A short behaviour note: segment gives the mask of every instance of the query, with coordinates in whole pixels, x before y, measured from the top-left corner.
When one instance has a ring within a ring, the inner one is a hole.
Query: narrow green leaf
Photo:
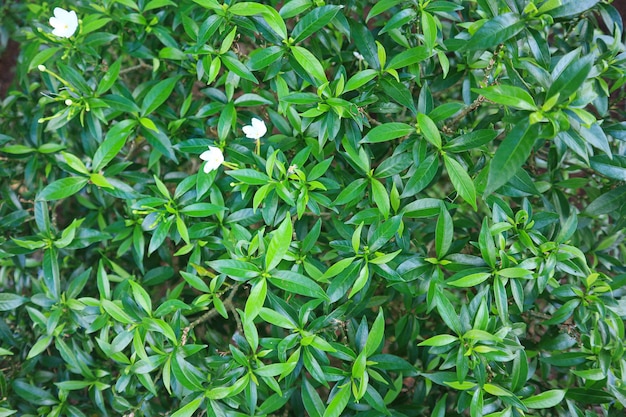
[[[377,316],[369,332],[364,350],[367,357],[372,356],[376,351],[382,342],[384,337],[385,322],[384,319],[383,309],[380,308]]]
[[[333,20],[336,15],[343,6],[325,5],[314,9],[310,12],[302,17],[294,27],[291,33],[291,36],[294,40],[294,42],[299,43],[321,29]]]
[[[266,298],[267,292],[267,281],[265,278],[261,277],[253,284],[248,297],[246,301],[244,313],[245,313],[245,320],[254,320],[259,314],[262,308]]]
[[[290,217],[288,214],[279,227],[273,232],[271,240],[266,252],[265,262],[266,266],[266,271],[269,271],[275,268],[280,262],[286,254],[291,243],[293,228]]]
[[[490,164],[487,186],[485,190],[485,194],[489,194],[508,182],[527,159],[538,136],[538,128],[534,124],[532,128],[526,119],[515,125],[499,146]]]
[[[435,243],[437,258],[442,259],[447,253],[452,243],[454,228],[452,218],[446,208],[442,205],[436,226],[435,235]]]
[[[434,146],[438,149],[441,149],[442,145],[441,135],[438,128],[434,122],[426,115],[420,112],[417,116],[417,122],[421,133],[424,137],[427,140]]]
[[[462,334],[460,323],[459,316],[456,312],[452,304],[448,299],[440,288],[437,288],[435,292],[435,296],[437,308],[439,314],[447,326],[457,334],[459,335]]]
[[[98,172],[104,168],[120,151],[124,146],[132,130],[138,123],[134,120],[124,120],[112,126],[101,145],[99,146],[94,155],[92,163],[92,172]]]
[[[327,82],[326,74],[322,65],[318,59],[310,52],[306,49],[300,46],[294,46],[290,49],[294,57],[299,64],[308,71],[309,71],[311,75],[321,83]]]
[[[360,143],[377,143],[384,142],[406,136],[411,133],[415,132],[415,127],[404,123],[394,122],[379,125],[370,130],[366,136],[361,139]]]
[[[201,405],[204,399],[202,396],[190,402],[185,405],[172,414],[171,417],[192,417],[196,411]]]
[[[291,271],[274,271],[269,280],[271,284],[286,291],[318,299],[328,300],[328,297],[322,288],[313,280],[301,274]]]
[[[343,411],[347,406],[349,402],[351,395],[351,387],[349,383],[347,383],[339,388],[329,404],[326,410],[323,415],[323,417],[338,417],[342,415]]]
[[[82,190],[89,180],[88,178],[82,177],[68,177],[55,181],[47,186],[37,195],[37,199],[45,200],[48,201],[66,198]]]
[[[537,107],[531,95],[525,90],[519,87],[501,84],[482,88],[473,88],[472,91],[483,96],[487,99],[495,103],[504,105],[508,107],[512,107],[517,109],[533,111],[537,110]]]
[[[474,210],[477,210],[476,195],[476,190],[473,181],[465,169],[455,159],[444,154],[444,163],[451,181],[458,194],[468,203],[472,206]]]
[[[520,16],[514,13],[505,13],[485,22],[472,36],[464,48],[470,50],[494,48],[498,45],[503,43],[515,36],[525,28],[526,22],[520,19]]]
[[[530,409],[540,409],[551,408],[561,403],[565,396],[566,390],[555,390],[557,389],[543,392],[542,393],[522,400],[523,404]]]
[[[619,213],[620,208],[626,205],[626,184],[613,189],[599,196],[587,206],[584,213],[590,216],[595,216],[612,213]]]
[[[145,117],[150,114],[163,104],[169,97],[173,91],[180,77],[172,77],[159,82],[151,88],[149,90],[143,100],[141,108],[141,115]]]
[[[428,58],[432,55],[429,48],[424,46],[418,46],[406,50],[396,55],[391,59],[387,65],[386,69],[400,69],[420,62]]]
[[[15,309],[27,302],[29,299],[16,294],[8,293],[2,292],[4,293],[0,293],[0,311],[7,311]]]
[[[456,342],[459,338],[456,336],[450,335],[444,334],[446,335],[437,335],[429,338],[418,344],[418,346],[446,346]]]

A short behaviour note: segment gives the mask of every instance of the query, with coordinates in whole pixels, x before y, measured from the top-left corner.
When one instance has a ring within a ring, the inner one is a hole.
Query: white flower
[[[47,68],[43,65],[42,64],[38,65],[38,67],[39,71],[43,72],[46,71]]]
[[[205,151],[200,155],[200,159],[206,161],[204,168],[204,172],[208,174],[209,173],[219,168],[219,167],[224,161],[224,157],[222,152],[220,148],[212,146],[209,146],[207,151]]]
[[[242,129],[247,138],[258,140],[262,137],[267,133],[267,128],[263,120],[253,118],[251,121],[251,125],[244,126]]]
[[[75,32],[78,26],[78,18],[75,11],[67,11],[61,8],[57,7],[54,10],[54,16],[49,19],[50,25],[54,28],[52,32],[53,35],[64,38],[68,38],[72,36]]]
[[[364,59],[363,55],[356,51],[354,51],[353,54],[356,59],[360,61],[363,61]]]
[[[66,99],[65,102],[66,106],[71,106],[73,103],[74,102],[70,99]]]

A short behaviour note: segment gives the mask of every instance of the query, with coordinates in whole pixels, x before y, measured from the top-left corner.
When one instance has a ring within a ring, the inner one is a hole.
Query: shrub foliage
[[[3,44],[9,35],[22,45],[14,83],[0,110],[0,341],[0,415],[251,416],[423,416],[622,415],[626,403],[624,225],[626,201],[625,51],[622,20],[610,0],[434,0],[330,1],[112,0],[40,3],[9,1],[3,5]],[[76,12],[79,27],[69,38],[53,35],[49,20],[57,5]]]

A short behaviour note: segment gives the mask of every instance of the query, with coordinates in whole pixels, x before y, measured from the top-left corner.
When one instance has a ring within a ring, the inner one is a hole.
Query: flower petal
[[[263,136],[267,133],[267,128],[263,120],[255,118],[253,118],[251,122],[253,127],[254,127],[259,138]]]
[[[205,151],[199,156],[201,160],[209,161],[211,158],[212,153],[211,150],[206,150],[208,151]]]
[[[249,125],[245,126],[242,129],[247,138],[253,139],[257,139],[256,132],[256,131],[253,126]]]

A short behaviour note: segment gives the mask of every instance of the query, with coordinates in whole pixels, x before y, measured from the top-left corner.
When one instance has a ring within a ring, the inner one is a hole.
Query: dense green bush
[[[437,0],[327,1],[109,0],[41,3],[9,0],[2,5],[2,46],[11,36],[21,47],[14,84],[0,109],[0,415],[249,416],[569,416],[622,416],[626,405],[625,296],[626,130],[626,54],[622,20],[610,0]]]

